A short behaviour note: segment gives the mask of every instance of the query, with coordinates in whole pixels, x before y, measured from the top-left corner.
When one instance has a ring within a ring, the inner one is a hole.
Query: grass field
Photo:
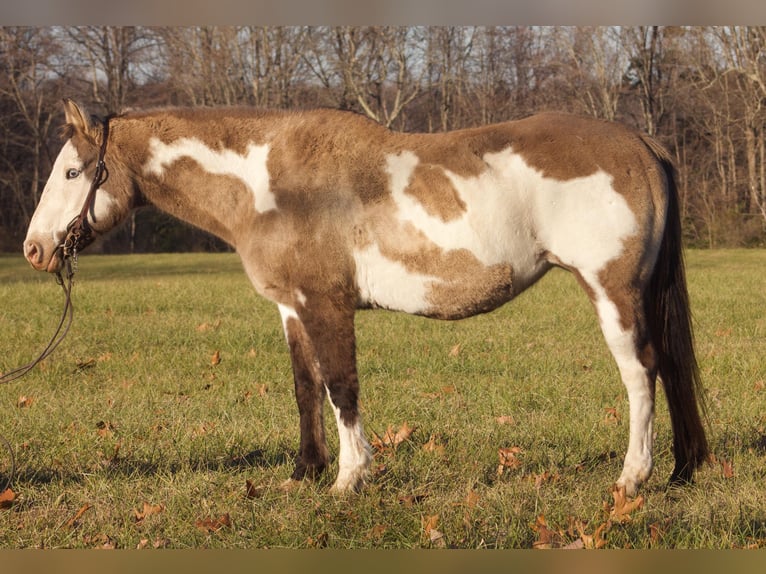
[[[566,272],[554,271],[516,301],[491,314],[451,324],[386,312],[360,312],[357,321],[362,410],[369,440],[379,439],[370,482],[361,494],[339,497],[328,492],[336,468],[318,481],[287,492],[279,486],[290,474],[299,439],[288,356],[276,307],[254,294],[235,255],[84,256],[74,289],[75,319],[67,340],[38,369],[0,389],[0,434],[12,444],[17,466],[13,484],[0,501],[0,548],[309,548],[531,548],[535,547],[672,548],[766,548],[766,251],[693,251],[687,257],[700,365],[707,391],[713,460],[698,474],[695,486],[667,491],[664,486],[672,468],[671,439],[664,397],[658,392],[655,474],[636,499],[622,507],[609,488],[619,474],[627,440],[627,400],[585,295]],[[50,276],[33,272],[20,257],[0,257],[0,372],[27,362],[46,344],[60,315],[63,295]],[[338,453],[332,414],[326,418],[331,451]],[[0,454],[0,489],[8,466],[8,455]]]

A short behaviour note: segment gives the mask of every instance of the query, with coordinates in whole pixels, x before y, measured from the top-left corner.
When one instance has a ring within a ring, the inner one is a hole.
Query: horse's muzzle
[[[60,271],[63,265],[63,260],[59,249],[54,248],[49,256],[46,257],[46,252],[41,243],[32,239],[27,239],[23,245],[24,256],[29,262],[33,268],[39,271],[46,271],[50,273],[54,273]]]

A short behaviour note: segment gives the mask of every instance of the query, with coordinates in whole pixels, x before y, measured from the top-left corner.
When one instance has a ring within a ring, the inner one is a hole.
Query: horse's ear
[[[83,136],[95,142],[95,133],[89,116],[80,105],[68,98],[63,99],[66,125],[66,130],[68,137],[78,134]]]

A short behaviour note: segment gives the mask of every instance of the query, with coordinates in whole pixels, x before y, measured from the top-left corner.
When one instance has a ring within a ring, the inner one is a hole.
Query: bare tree
[[[3,120],[0,124],[0,197],[3,207],[0,211],[2,224],[12,235],[26,227],[40,195],[45,176],[50,164],[48,148],[54,123],[54,110],[60,91],[53,71],[50,66],[60,48],[55,36],[47,28],[1,27],[0,32],[0,102]]]
[[[579,27],[559,30],[556,37],[559,48],[565,56],[562,60],[561,80],[568,86],[571,97],[579,106],[579,110],[589,115],[613,121],[617,116],[622,93],[622,78],[628,66],[626,55],[619,47],[619,31],[612,27]]]
[[[142,65],[152,54],[151,48],[155,45],[154,36],[148,29],[131,26],[123,27],[111,26],[85,26],[66,29],[74,57],[82,62],[85,69],[82,74],[82,78],[88,81],[93,102],[101,105],[109,113],[119,112],[128,103],[130,91],[138,84]]]
[[[415,30],[402,27],[352,27],[347,26],[312,30],[312,47],[307,54],[307,64],[318,80],[335,94],[335,105],[341,109],[356,109],[389,128],[400,118],[403,111],[420,93],[420,75],[412,64],[417,57],[417,43],[414,39]]]

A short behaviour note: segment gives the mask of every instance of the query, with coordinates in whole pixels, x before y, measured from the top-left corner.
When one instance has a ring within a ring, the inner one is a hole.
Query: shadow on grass
[[[150,477],[160,475],[177,475],[185,473],[215,472],[234,473],[256,468],[273,468],[293,463],[298,454],[286,448],[278,452],[256,449],[241,455],[209,459],[198,458],[184,461],[160,462],[144,460],[130,456],[119,456],[103,461],[98,472],[117,478],[142,477]],[[16,470],[11,484],[22,484],[38,486],[56,483],[71,484],[79,484],[83,482],[85,475],[93,471],[76,471],[51,468],[41,469],[27,466]],[[0,483],[5,484],[6,476],[0,476]]]

